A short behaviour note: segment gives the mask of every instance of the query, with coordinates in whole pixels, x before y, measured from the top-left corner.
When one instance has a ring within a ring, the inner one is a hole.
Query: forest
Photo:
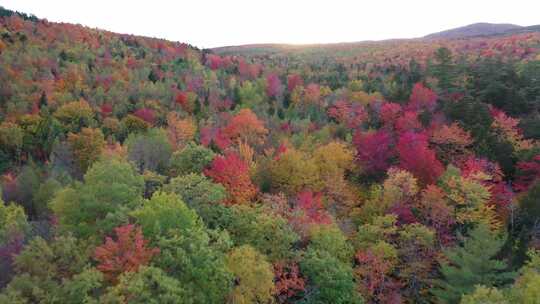
[[[123,34],[66,23],[57,23],[0,8],[0,303],[182,303],[296,303],[300,304],[421,303],[540,303],[540,32],[454,39],[408,40],[306,46],[260,45],[199,50],[190,44]]]

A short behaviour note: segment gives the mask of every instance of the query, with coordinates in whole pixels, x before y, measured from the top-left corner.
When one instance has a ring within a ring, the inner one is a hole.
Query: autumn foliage
[[[401,167],[411,172],[424,184],[433,184],[442,173],[444,169],[441,163],[436,157],[435,152],[429,148],[427,135],[421,133],[407,132],[400,137],[396,146],[397,149]]]
[[[234,204],[245,204],[255,197],[258,191],[256,187],[252,182],[250,176],[248,164],[236,153],[232,152],[228,152],[223,156],[216,156],[208,168],[203,172],[214,181],[223,185],[229,193],[229,195],[225,203],[229,205]]]
[[[537,109],[540,93],[540,34],[534,26],[501,35],[459,38],[417,39],[305,45],[267,44],[201,49],[186,43],[110,32],[66,23],[56,23],[0,7],[0,303],[281,303],[285,304],[316,303],[354,304],[371,303],[537,303],[540,286],[540,117]]]
[[[140,227],[130,224],[115,228],[115,232],[116,238],[106,237],[105,243],[94,250],[94,259],[98,262],[97,269],[104,273],[107,278],[112,281],[116,281],[119,275],[125,272],[131,272],[136,271],[141,266],[149,263],[153,256],[159,253],[159,248],[148,248],[148,241],[144,238]]]
[[[392,145],[393,140],[390,134],[384,130],[379,130],[374,132],[364,133],[359,132],[355,134],[354,141],[357,151],[356,159],[360,166],[369,173],[374,173],[386,170],[389,166],[390,158],[394,155],[394,151]]]
[[[276,296],[280,303],[286,303],[287,299],[288,299],[301,292],[304,291],[306,283],[304,278],[300,274],[299,266],[296,264],[286,264],[282,262],[278,262],[273,265],[274,269],[275,277],[275,288]]]
[[[256,115],[249,109],[242,109],[235,115],[231,119],[227,125],[223,129],[221,134],[230,140],[234,142],[242,141],[251,143],[255,144],[260,143],[264,140],[264,136],[268,133],[268,130],[264,127],[264,123],[258,119]]]

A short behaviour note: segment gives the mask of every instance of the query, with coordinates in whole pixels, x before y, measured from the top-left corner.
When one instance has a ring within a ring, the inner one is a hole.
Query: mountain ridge
[[[400,41],[430,40],[443,39],[458,39],[478,37],[486,37],[500,35],[509,35],[530,32],[540,32],[540,25],[523,26],[506,23],[492,23],[480,22],[432,33],[421,37],[407,38],[393,38],[378,40],[363,40],[346,42],[324,43],[299,44],[277,43],[262,43],[235,45],[231,45],[208,48],[217,52],[232,52],[239,48],[246,49],[284,48],[288,48],[293,49],[297,48],[318,46],[323,47],[327,46],[348,45]]]
[[[437,39],[441,38],[448,39],[462,38],[480,36],[488,36],[513,32],[522,29],[526,27],[507,23],[488,23],[482,22],[480,23],[475,23],[463,26],[429,34],[421,38],[428,39]]]

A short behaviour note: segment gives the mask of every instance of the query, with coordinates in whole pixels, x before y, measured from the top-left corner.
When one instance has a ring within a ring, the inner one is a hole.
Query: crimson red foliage
[[[397,216],[397,224],[400,225],[410,224],[418,222],[417,218],[416,217],[413,213],[411,207],[406,204],[402,203],[398,203],[396,204],[390,208],[389,213],[393,214]]]
[[[281,88],[281,82],[277,74],[272,73],[272,74],[267,75],[266,80],[266,92],[269,97],[276,97],[280,94]]]
[[[288,76],[287,81],[287,87],[290,94],[297,86],[302,85],[303,85],[303,80],[300,75],[296,74],[292,74]]]
[[[384,124],[386,126],[392,128],[399,117],[402,109],[400,104],[389,102],[387,102],[382,105],[380,109],[379,114],[381,120]]]
[[[323,224],[331,224],[331,219],[324,209],[322,201],[322,193],[315,193],[310,190],[306,190],[299,193],[297,197],[297,202],[296,206],[297,210],[301,210],[303,212],[304,216],[308,218],[310,222],[314,223]]]
[[[540,154],[538,154],[530,161],[524,161],[518,162],[517,167],[517,177],[514,184],[514,189],[519,192],[526,191],[535,181],[540,179]]]
[[[150,124],[154,124],[155,118],[155,114],[153,110],[151,109],[146,108],[142,108],[137,110],[134,112],[134,115]]]
[[[239,59],[238,62],[238,71],[240,75],[244,78],[250,79],[254,79],[258,77],[262,69],[260,65],[256,64],[252,64],[246,63],[244,59]]]
[[[108,104],[103,104],[100,109],[102,115],[104,116],[108,116],[112,113],[113,109],[112,105]]]
[[[430,89],[425,87],[422,83],[416,83],[413,88],[407,108],[410,110],[415,111],[426,110],[431,112],[435,110],[436,102],[438,97],[436,93]]]
[[[207,127],[202,127],[200,133],[200,141],[203,146],[208,147],[212,142],[218,149],[224,150],[228,148],[232,143],[230,139],[223,133],[221,129],[217,128]]]
[[[357,152],[356,159],[360,166],[369,173],[374,173],[387,170],[390,166],[389,161],[394,154],[392,147],[392,137],[386,130],[379,130],[378,131],[366,133],[358,132],[355,135],[353,141],[356,147]]]
[[[181,106],[184,107],[187,105],[188,100],[187,93],[182,91],[178,92],[175,98],[175,102]]]
[[[420,121],[418,119],[418,113],[413,111],[405,111],[402,116],[401,116],[396,120],[395,124],[395,128],[397,132],[402,133],[408,131],[418,131],[422,129],[422,125]]]
[[[212,54],[208,54],[206,57],[207,61],[207,65],[213,70],[215,70],[219,69],[224,66],[224,62],[222,58],[218,55]]]
[[[281,143],[279,147],[277,149],[274,156],[274,160],[279,160],[281,156],[282,155],[287,152],[287,145],[286,147],[285,143]]]
[[[444,168],[440,161],[436,157],[435,152],[428,147],[428,138],[425,134],[408,131],[400,136],[397,145],[397,149],[401,167],[410,172],[418,178],[422,184],[427,185],[435,183],[437,179],[443,172]]]

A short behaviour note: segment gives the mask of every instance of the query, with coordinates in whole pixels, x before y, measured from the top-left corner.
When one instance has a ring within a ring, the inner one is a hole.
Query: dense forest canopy
[[[457,39],[423,39],[308,46],[258,45],[201,50],[184,43],[120,34],[69,24],[51,22],[1,8],[0,21],[0,303],[539,303],[540,291],[540,32]]]

